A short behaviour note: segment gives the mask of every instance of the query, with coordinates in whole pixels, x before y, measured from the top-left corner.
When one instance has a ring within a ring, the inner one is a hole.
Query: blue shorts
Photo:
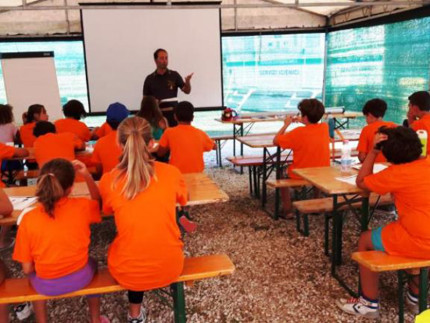
[[[383,245],[382,238],[382,231],[383,227],[379,227],[376,229],[372,230],[371,235],[371,239],[374,250],[381,251],[385,252],[385,249]]]

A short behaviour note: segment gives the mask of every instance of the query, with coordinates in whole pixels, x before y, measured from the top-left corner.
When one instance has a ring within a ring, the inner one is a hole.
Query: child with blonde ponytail
[[[88,257],[88,249],[90,242],[90,224],[101,221],[99,206],[100,195],[97,187],[88,171],[83,163],[79,161],[70,162],[64,159],[53,159],[45,164],[42,168],[37,183],[36,195],[39,203],[32,210],[25,214],[19,226],[13,255],[13,259],[22,263],[23,272],[29,276],[30,283],[38,293],[50,296],[63,294],[79,290],[90,283],[98,265],[95,260]],[[69,198],[75,177],[75,172],[85,179],[92,199],[82,198]],[[92,323],[105,323],[110,321],[105,317],[100,315],[100,298],[91,296],[87,298],[90,309],[90,318]],[[47,322],[46,301],[33,302],[37,322]]]
[[[187,201],[187,193],[184,180],[178,169],[170,165],[154,161],[149,150],[153,144],[151,133],[151,125],[141,117],[133,117],[124,120],[118,127],[118,142],[122,149],[121,161],[112,171],[103,175],[99,187],[103,202],[103,212],[114,214],[117,228],[117,236],[109,248],[108,257],[108,266],[111,273],[120,285],[128,289],[129,306],[128,323],[141,323],[145,321],[146,317],[145,311],[141,305],[144,291],[168,286],[178,278],[182,271],[184,259],[180,234],[176,221],[176,204],[185,205]]]

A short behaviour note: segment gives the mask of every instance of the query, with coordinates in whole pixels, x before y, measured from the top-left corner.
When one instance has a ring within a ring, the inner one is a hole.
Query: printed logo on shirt
[[[175,86],[175,85],[174,81],[170,80],[167,81],[167,85],[169,89],[170,90],[174,90]]]

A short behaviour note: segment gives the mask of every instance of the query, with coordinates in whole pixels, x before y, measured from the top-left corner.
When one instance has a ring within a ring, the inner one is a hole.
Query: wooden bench
[[[295,189],[295,199],[299,199],[299,193],[297,189],[301,188],[302,189],[308,186],[312,186],[308,181],[301,179],[287,179],[271,180],[266,181],[267,186],[275,189],[275,208],[274,213],[270,215],[276,220],[279,218],[280,198],[280,189],[285,188],[290,188]],[[266,212],[270,213],[267,209]]]
[[[233,140],[233,135],[225,135],[221,136],[214,136],[210,138],[214,141],[215,141],[216,145],[216,160],[219,167],[222,167],[222,157],[221,152],[223,145],[224,147],[223,142],[225,143],[228,140]]]
[[[330,196],[329,198],[322,198],[306,200],[296,201],[292,203],[296,213],[296,224],[297,230],[305,236],[309,236],[309,225],[308,214],[318,214],[323,213],[325,216],[325,252],[328,253],[328,229],[329,213],[333,211],[333,200]],[[388,205],[393,204],[393,201],[390,194],[386,194],[381,196],[372,193],[369,198],[369,206],[375,207],[376,206]],[[360,208],[362,204],[361,202],[351,203],[351,207],[356,208]],[[344,205],[339,208],[340,212],[349,209],[349,205]],[[340,197],[338,200],[339,204],[345,202],[344,198]],[[301,222],[303,222],[303,229],[301,229]],[[303,217],[303,220],[300,218]]]
[[[257,155],[255,156],[237,156],[227,157],[227,160],[235,166],[240,167],[248,167],[249,181],[249,186],[250,194],[259,197],[260,177],[260,173],[258,172],[258,168],[263,166],[263,155]],[[288,162],[292,162],[292,158],[291,154],[281,154],[281,159]],[[267,164],[273,165],[275,161],[271,161]]]
[[[185,303],[184,290],[183,283],[191,284],[195,281],[219,276],[230,275],[234,272],[235,267],[227,255],[222,254],[220,255],[212,255],[189,258],[185,259],[183,271],[181,275],[175,283],[171,284],[171,294],[173,299],[175,323],[186,322]],[[107,269],[103,268],[96,273],[91,283],[83,289],[70,293],[53,297],[41,295],[36,292],[30,284],[27,278],[18,278],[6,279],[4,283],[0,285],[0,304],[7,304],[20,303],[30,301],[44,300],[98,294],[103,294],[126,290],[114,280]]]
[[[360,252],[356,252],[352,253],[352,259],[373,272],[377,272],[398,271],[398,278],[399,322],[404,322],[404,302],[403,287],[405,280],[405,270],[419,269],[420,282],[419,285],[419,313],[427,309],[427,299],[428,277],[428,267],[430,267],[430,260],[422,259],[416,259],[399,256],[392,256],[380,251],[364,251]]]

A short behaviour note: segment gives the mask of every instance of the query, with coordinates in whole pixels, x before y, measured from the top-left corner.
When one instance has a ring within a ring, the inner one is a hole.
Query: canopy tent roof
[[[0,0],[0,37],[33,36],[72,35],[81,33],[80,9],[94,4],[94,8],[103,8],[115,6],[132,6],[136,8],[145,7],[158,8],[162,7],[166,9],[177,7],[177,3],[183,2],[190,6],[215,6],[221,8],[222,28],[224,32],[265,31],[279,31],[295,29],[305,30],[318,29],[365,19],[371,19],[381,16],[421,7],[430,4],[430,0],[401,0],[391,1],[359,0],[355,1],[349,0],[224,0],[217,2],[206,0],[191,1],[127,0]]]

